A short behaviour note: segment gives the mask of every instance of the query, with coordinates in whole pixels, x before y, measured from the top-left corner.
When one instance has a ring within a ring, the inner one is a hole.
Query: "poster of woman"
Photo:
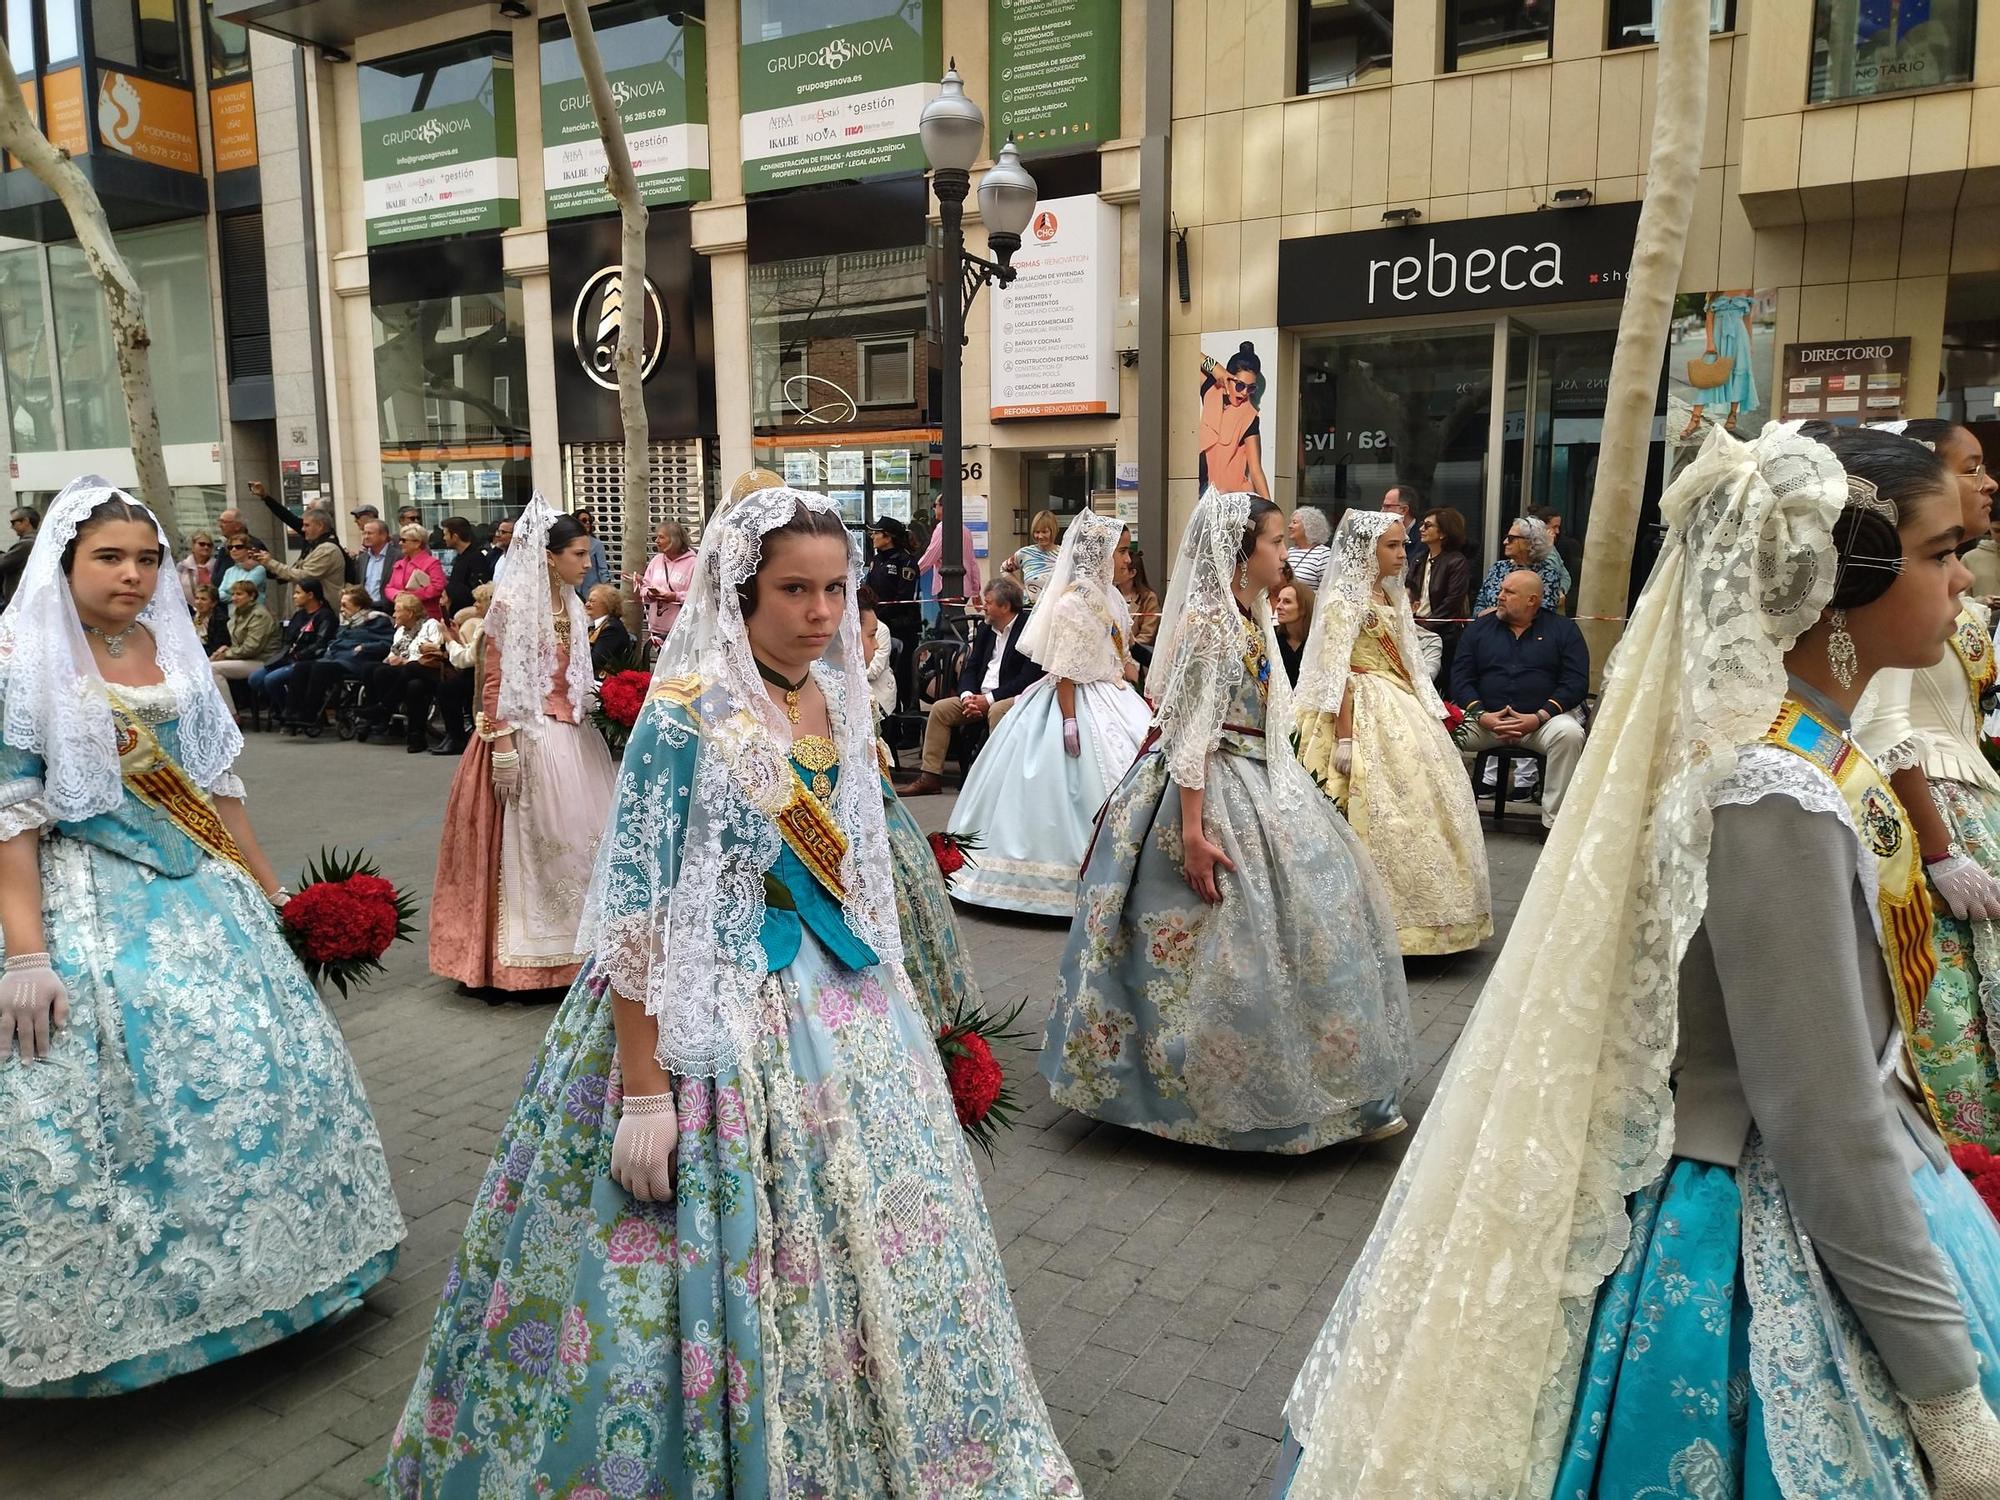
[[[1266,433],[1260,409],[1275,372],[1276,330],[1203,334],[1201,341],[1198,444],[1198,485],[1226,491],[1247,491],[1269,499],[1271,490],[1264,459]]]
[[[1773,361],[1776,300],[1774,294],[1745,288],[1681,294],[1675,301],[1667,372],[1673,407],[1673,435],[1677,443],[1693,442],[1705,424],[1715,424],[1746,439],[1755,435],[1770,417],[1769,391]]]

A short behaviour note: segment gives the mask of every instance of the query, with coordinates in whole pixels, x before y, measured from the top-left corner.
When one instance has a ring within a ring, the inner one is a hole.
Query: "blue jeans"
[[[284,663],[262,667],[252,673],[247,682],[253,702],[276,709],[282,706],[285,685],[298,669],[297,663]]]

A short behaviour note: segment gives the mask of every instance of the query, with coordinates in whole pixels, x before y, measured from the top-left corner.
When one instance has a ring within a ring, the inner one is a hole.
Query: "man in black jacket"
[[[942,772],[953,731],[965,723],[983,723],[990,729],[997,726],[1019,695],[1044,674],[1041,666],[1021,653],[1018,645],[1025,623],[1023,590],[1015,579],[1002,576],[987,585],[982,599],[986,623],[977,630],[961,671],[958,696],[941,698],[931,705],[923,740],[920,775],[897,789],[900,795],[929,795],[943,791]]]
[[[1588,692],[1589,651],[1573,620],[1542,607],[1543,584],[1538,573],[1521,569],[1504,578],[1494,611],[1472,621],[1458,643],[1452,666],[1452,697],[1467,715],[1458,733],[1461,747],[1474,750],[1517,744],[1546,757],[1541,819],[1545,828],[1552,825],[1582,750],[1586,733],[1575,714]]]
[[[446,546],[455,554],[445,585],[445,618],[454,620],[459,612],[471,606],[474,588],[492,579],[495,554],[492,549],[479,543],[475,529],[470,521],[455,515],[444,519],[439,528]]]

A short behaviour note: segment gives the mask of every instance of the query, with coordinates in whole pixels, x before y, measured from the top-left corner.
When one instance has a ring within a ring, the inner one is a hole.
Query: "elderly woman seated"
[[[1503,584],[1510,573],[1523,570],[1535,573],[1542,581],[1544,588],[1542,607],[1554,611],[1562,609],[1563,595],[1560,561],[1555,556],[1553,540],[1546,523],[1529,516],[1520,516],[1511,523],[1503,543],[1503,557],[1495,562],[1485,576],[1474,600],[1473,611],[1476,616],[1489,613],[1496,607]]]

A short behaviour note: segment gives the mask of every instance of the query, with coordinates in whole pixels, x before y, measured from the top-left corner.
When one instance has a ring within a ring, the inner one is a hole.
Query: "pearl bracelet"
[[[0,967],[0,972],[12,973],[22,971],[47,970],[52,967],[50,956],[46,951],[40,951],[8,956]]]
[[[670,1115],[675,1112],[674,1098],[671,1093],[643,1096],[624,1096],[621,1105],[621,1112],[626,1115],[640,1117]]]

